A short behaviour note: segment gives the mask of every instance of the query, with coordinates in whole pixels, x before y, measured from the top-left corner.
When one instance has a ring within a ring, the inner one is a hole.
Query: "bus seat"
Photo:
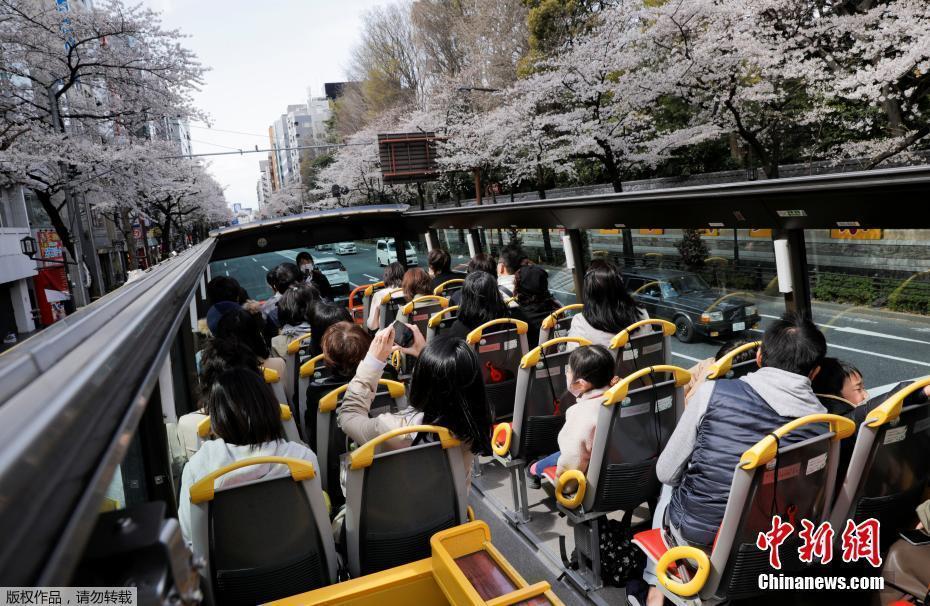
[[[873,517],[879,520],[881,527],[882,549],[887,549],[896,538],[899,531],[911,527],[916,519],[913,511],[921,501],[930,477],[930,403],[904,405],[904,400],[912,393],[930,384],[930,375],[920,379],[894,394],[866,416],[866,420],[860,425],[846,474],[840,487],[830,518],[835,528],[842,528],[850,518],[857,523]]]
[[[192,544],[194,555],[204,562],[202,574],[215,603],[234,606],[262,603],[332,584],[337,581],[337,558],[327,511],[319,477],[315,471],[316,461],[269,456],[242,460],[215,471],[190,487]],[[259,464],[279,465],[290,472],[224,488],[214,484],[223,476],[238,469]]]
[[[313,417],[315,421],[316,401],[310,402],[308,398],[311,384],[331,375],[331,371],[324,363],[323,353],[316,356],[301,356],[292,408],[296,417],[301,434],[308,444],[316,437],[309,432],[306,423],[308,409],[314,412]]]
[[[449,299],[436,295],[425,295],[416,297],[410,302],[405,304],[399,308],[396,319],[407,324],[416,325],[424,339],[428,333],[428,326],[431,316],[449,307]],[[402,354],[400,370],[405,376],[410,370],[410,364]]]
[[[458,278],[448,280],[440,284],[433,290],[433,294],[447,298],[451,296],[455,292],[459,291],[463,287],[464,279]]]
[[[340,479],[340,457],[349,451],[349,439],[340,428],[337,421],[337,410],[348,387],[347,383],[332,390],[318,400],[316,427],[316,450],[322,483],[334,504],[342,505],[343,495]],[[370,416],[374,417],[386,412],[395,412],[406,408],[407,404],[405,386],[401,383],[385,379],[379,379],[379,386],[370,409]]]
[[[516,388],[516,376],[521,360],[528,350],[528,344],[526,335],[528,328],[526,322],[510,318],[499,318],[488,322],[472,330],[466,337],[466,341],[476,351],[480,364],[487,397],[494,410],[495,422],[512,418]]]
[[[566,378],[566,368],[571,351],[564,349],[564,343],[574,343],[584,347],[592,344],[589,340],[578,337],[561,337],[550,340],[531,350],[522,358],[518,372],[512,422],[499,424],[494,431],[492,445],[496,460],[509,469],[514,507],[513,512],[505,512],[512,522],[520,523],[529,521],[525,468],[526,464],[536,458],[558,451],[558,435],[565,421],[565,408],[575,400],[567,391]]]
[[[261,369],[265,382],[270,385],[275,396],[279,402],[289,402],[286,393],[284,383],[281,379],[280,374],[276,371],[272,369],[262,367]]]
[[[351,455],[346,484],[346,541],[349,570],[353,577],[371,573],[418,560],[430,556],[430,539],[436,532],[466,523],[466,473],[461,443],[446,429],[438,426],[416,425],[401,428],[385,433],[355,450]],[[395,437],[414,433],[437,439],[433,441],[424,441],[403,449],[377,452],[378,446]]]
[[[401,298],[403,291],[399,288],[395,288],[390,290],[383,300],[380,307],[379,325],[379,329],[385,328],[395,320],[398,313],[399,309],[403,302]]]
[[[372,284],[363,284],[353,289],[348,296],[347,305],[349,311],[352,317],[354,323],[364,325],[368,317],[364,315],[365,305],[364,298],[365,292]]]
[[[281,420],[284,428],[285,438],[290,441],[302,444],[304,443],[299,434],[296,422],[288,405],[284,404],[280,404],[281,416]],[[204,441],[210,437],[212,430],[210,416],[204,416],[197,426],[198,448]]]
[[[715,362],[711,367],[706,378],[709,380],[714,380],[722,378],[731,379],[737,379],[759,369],[755,355],[750,359],[733,365],[733,360],[738,356],[755,349],[761,346],[761,341],[755,341],[738,347]]]
[[[647,319],[632,324],[614,336],[611,340],[609,349],[613,352],[617,361],[617,376],[623,378],[649,366],[669,365],[671,352],[670,338],[675,332],[675,325],[668,321],[656,319]],[[635,387],[646,384],[652,378],[647,374],[641,376],[640,383],[630,386]]]
[[[556,499],[574,533],[579,567],[569,575],[586,589],[598,589],[603,586],[599,567],[600,524],[609,512],[622,511],[631,519],[633,510],[645,502],[653,509],[661,488],[655,470],[659,455],[666,445],[684,409],[683,387],[690,381],[690,372],[676,366],[662,365],[645,368],[624,378],[603,395],[603,405],[599,407],[594,440],[587,473],[569,469],[557,478]],[[578,489],[572,498],[565,497],[564,491],[577,483]]]
[[[856,423],[844,417],[826,414],[815,414],[794,420],[778,429],[745,451],[735,471],[723,520],[709,556],[704,550],[689,546],[670,547],[670,540],[662,528],[635,534],[634,542],[657,566],[656,572],[662,592],[675,604],[707,606],[757,596],[764,592],[758,588],[759,574],[797,573],[807,566],[798,557],[798,533],[805,518],[816,526],[827,520],[840,456],[840,440],[853,434]],[[774,514],[793,524],[796,530],[779,548],[782,569],[776,570],[769,565],[769,551],[757,548],[758,535],[771,531]],[[697,561],[697,568],[673,564],[685,560]]]
[[[568,336],[569,331],[572,319],[576,314],[581,313],[583,305],[579,303],[565,306],[558,309],[553,312],[543,320],[540,327],[539,338],[538,342],[543,343],[553,338]]]
[[[454,323],[457,317],[459,306],[449,306],[439,311],[431,316],[427,324],[427,331],[425,335],[427,342],[431,341]]]
[[[371,304],[373,295],[377,290],[384,288],[384,281],[379,281],[364,287],[362,299],[363,309],[362,313],[363,319],[362,325],[364,325],[370,315]]]

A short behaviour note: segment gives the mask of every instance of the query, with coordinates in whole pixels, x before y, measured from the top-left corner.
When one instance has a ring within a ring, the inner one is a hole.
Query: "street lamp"
[[[37,253],[37,242],[35,238],[31,236],[26,236],[20,240],[21,250],[22,253],[31,259],[33,259]]]

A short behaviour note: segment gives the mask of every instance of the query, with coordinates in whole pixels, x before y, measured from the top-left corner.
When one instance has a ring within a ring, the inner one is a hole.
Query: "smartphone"
[[[409,347],[413,343],[414,337],[413,333],[407,325],[400,321],[396,321],[393,323],[394,333],[394,343],[403,348]]]
[[[899,536],[912,545],[918,546],[930,544],[930,535],[926,534],[924,531],[915,529],[900,531]]]

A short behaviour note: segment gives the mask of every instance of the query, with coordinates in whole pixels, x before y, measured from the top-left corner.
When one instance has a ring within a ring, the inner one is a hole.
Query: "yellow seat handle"
[[[349,384],[338,387],[321,398],[318,404],[320,413],[328,413],[334,411],[338,406],[340,397],[345,393],[349,386]],[[378,379],[378,385],[386,387],[390,396],[395,399],[405,395],[405,388],[404,384],[396,381],[385,379]]]
[[[677,546],[671,548],[663,554],[657,562],[655,574],[660,584],[671,592],[681,597],[690,597],[699,593],[708,579],[710,572],[710,561],[706,553],[700,549],[689,546]],[[674,562],[686,559],[696,561],[698,567],[694,577],[689,581],[684,583],[672,580],[667,573],[668,567]]]
[[[212,430],[211,417],[207,416],[199,422],[197,426],[197,434],[200,438],[205,439],[207,438]],[[292,419],[292,412],[290,408],[287,404],[279,404],[280,408],[280,417],[283,423]]]
[[[730,370],[734,359],[738,356],[744,353],[761,346],[761,341],[756,341],[744,344],[729,352],[719,360],[715,361],[712,365],[706,378],[709,380],[714,380],[725,377]]]
[[[544,319],[541,326],[547,330],[552,330],[559,318],[561,316],[570,311],[583,310],[583,304],[576,303],[565,306],[558,309],[553,312]]]
[[[415,433],[434,433],[438,435],[443,449],[447,449],[462,444],[459,440],[453,436],[447,428],[430,425],[410,425],[412,426],[401,427],[387,432],[369,441],[351,453],[350,458],[350,468],[354,470],[367,467],[372,464],[376,448],[387,441],[400,436]]]
[[[270,384],[277,383],[280,379],[279,373],[275,370],[268,368],[262,367],[262,371],[264,382]]]
[[[675,325],[669,321],[657,319],[646,319],[633,323],[615,335],[610,342],[610,349],[621,349],[627,345],[633,332],[646,326],[657,326],[665,336],[671,336],[675,334]]]
[[[484,331],[496,326],[508,324],[512,324],[516,329],[517,334],[526,334],[528,330],[528,325],[526,322],[512,318],[498,318],[485,323],[468,333],[465,341],[471,345],[474,345],[480,342]]]
[[[548,340],[530,351],[521,359],[520,368],[532,368],[538,363],[542,355],[542,351],[551,347],[564,343],[576,343],[580,346],[589,346],[593,343],[591,341],[582,337],[567,337],[560,337]]]
[[[899,391],[895,393],[887,399],[880,405],[868,413],[865,422],[866,425],[873,428],[878,427],[891,421],[898,418],[903,407],[904,400],[913,393],[930,385],[930,375],[916,380],[911,384]]]
[[[287,348],[287,355],[295,355],[300,349],[304,340],[311,338],[311,333],[307,333],[289,342]]]
[[[449,304],[449,300],[444,297],[436,295],[424,295],[413,298],[413,300],[402,307],[400,313],[406,316],[408,316],[412,314],[418,304],[434,302],[438,304],[443,308],[447,308]]]
[[[492,450],[497,456],[504,457],[508,455],[511,444],[513,431],[510,423],[505,422],[497,425],[492,432]]]
[[[567,509],[573,510],[579,507],[583,502],[585,496],[587,481],[584,473],[576,469],[563,471],[558,477],[555,490],[555,495],[557,502]],[[577,482],[577,490],[570,498],[565,494],[564,489],[571,480]]]
[[[263,464],[280,464],[288,466],[292,478],[296,481],[304,481],[315,477],[315,471],[311,462],[306,460],[279,456],[262,456],[240,460],[214,471],[195,483],[190,488],[190,499],[192,504],[197,504],[213,500],[215,493],[215,480],[233,471],[246,467]]]
[[[320,354],[308,360],[300,366],[299,374],[300,378],[309,378],[313,376],[316,370],[316,366],[324,361],[324,355]]]
[[[384,281],[379,281],[374,283],[367,286],[364,292],[364,296],[371,297],[376,289],[384,288]]]
[[[459,310],[459,306],[451,306],[443,309],[431,316],[428,322],[428,328],[435,328],[440,323],[441,323],[445,316],[457,311]]]
[[[682,387],[690,382],[691,378],[691,374],[688,370],[672,365],[657,365],[641,369],[623,378],[615,385],[605,392],[605,399],[603,403],[606,407],[622,401],[626,398],[630,385],[637,380],[654,373],[674,373],[675,387]]]
[[[465,279],[450,279],[438,285],[433,291],[433,295],[442,295],[445,289],[456,284],[463,284]]]
[[[834,434],[833,440],[840,440],[853,434],[857,428],[855,422],[845,417],[837,415],[823,413],[809,415],[795,419],[772,432],[774,435],[768,435],[744,452],[741,458],[740,465],[741,469],[750,470],[766,464],[777,456],[778,444],[775,435],[779,439],[792,432],[807,425],[819,423],[827,423]]]

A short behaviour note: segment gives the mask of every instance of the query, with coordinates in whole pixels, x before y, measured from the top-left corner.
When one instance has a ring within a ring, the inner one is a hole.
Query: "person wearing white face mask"
[[[607,389],[619,382],[619,378],[615,374],[615,359],[608,349],[598,344],[575,349],[570,356],[566,372],[567,390],[576,398],[576,402],[565,411],[566,421],[558,436],[560,451],[539,460],[529,467],[527,473],[535,487],[544,469],[557,464],[557,475],[568,469],[577,469],[583,472],[587,471],[594,439],[595,429],[601,397]]]
[[[308,252],[302,251],[296,256],[296,262],[301,272],[304,281],[311,284],[316,287],[322,297],[328,300],[332,300],[332,288],[326,277],[320,270],[315,267],[312,256]]]

